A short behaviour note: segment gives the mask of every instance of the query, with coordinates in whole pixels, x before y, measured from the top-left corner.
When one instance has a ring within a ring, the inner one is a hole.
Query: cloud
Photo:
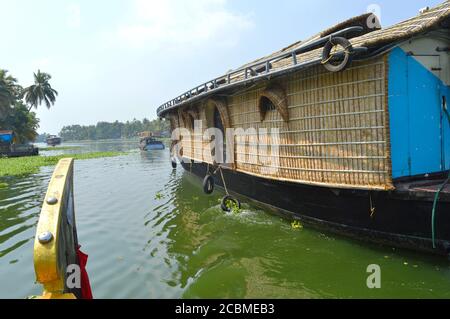
[[[173,0],[157,1],[135,0],[133,6],[132,22],[119,27],[117,33],[119,39],[128,45],[139,46],[149,46],[154,48],[201,44],[209,43],[224,46],[232,46],[237,43],[241,32],[253,27],[251,16],[231,12],[226,6],[226,0]]]
[[[81,9],[79,4],[70,4],[67,8],[67,13],[68,13],[66,22],[69,27],[73,29],[79,29],[81,25]]]

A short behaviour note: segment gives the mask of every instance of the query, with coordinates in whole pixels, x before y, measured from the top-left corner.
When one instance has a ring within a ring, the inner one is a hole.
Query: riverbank
[[[123,152],[106,151],[108,152],[95,152],[79,154],[67,154],[52,156],[34,156],[30,157],[8,158],[0,158],[0,177],[13,176],[21,176],[36,173],[38,172],[40,167],[56,165],[60,159],[68,157],[74,158],[76,160],[84,160],[98,158],[121,156],[120,155],[126,154]]]

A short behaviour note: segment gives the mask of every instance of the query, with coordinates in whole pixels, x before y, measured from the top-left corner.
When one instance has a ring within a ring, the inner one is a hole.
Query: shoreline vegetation
[[[170,125],[169,121],[157,119],[151,121],[145,118],[142,120],[133,119],[132,121],[121,122],[117,121],[113,122],[99,122],[95,125],[90,125],[86,126],[80,125],[74,125],[64,126],[61,130],[59,134],[62,137],[63,141],[102,140],[117,139],[129,139],[136,138],[140,132],[148,131],[158,133],[169,134],[170,130]]]
[[[8,177],[21,176],[37,173],[41,167],[56,165],[61,158],[73,158],[76,160],[85,160],[89,159],[113,157],[124,155],[127,152],[93,152],[91,153],[69,154],[65,154],[53,156],[36,156],[12,158],[0,158],[0,178]],[[5,186],[3,182],[0,186],[2,189],[1,185]]]
[[[80,140],[64,140],[63,143],[81,143],[85,142],[106,143],[120,141],[133,143],[137,143],[139,142],[139,138],[140,137],[136,136],[135,137],[125,138],[118,138],[98,139],[94,140],[90,139]],[[83,145],[75,145],[73,146],[66,146],[44,147],[39,147],[40,152],[41,151],[65,150],[82,149]],[[170,143],[172,139],[170,136],[168,137],[158,137],[157,139],[162,141],[165,143]],[[66,148],[68,149],[63,149]]]

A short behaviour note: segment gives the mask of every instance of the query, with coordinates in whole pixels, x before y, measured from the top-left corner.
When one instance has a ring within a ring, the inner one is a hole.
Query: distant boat
[[[56,146],[61,144],[62,142],[62,138],[54,135],[50,135],[46,140],[47,145],[52,146]]]
[[[165,146],[162,141],[160,141],[153,137],[144,137],[146,138],[141,138],[139,146],[142,151],[159,150],[164,150],[165,148]]]
[[[140,139],[139,147],[142,151],[159,150],[164,150],[165,146],[162,141],[158,140],[156,134],[155,136],[152,132],[146,131],[147,132],[142,132],[137,135],[141,138]]]

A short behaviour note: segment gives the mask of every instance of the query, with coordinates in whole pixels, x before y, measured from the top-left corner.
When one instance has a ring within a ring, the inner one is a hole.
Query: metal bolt
[[[47,204],[52,205],[54,205],[58,203],[58,199],[55,197],[50,197],[46,200]]]
[[[39,242],[42,244],[46,244],[52,241],[53,237],[52,233],[48,231],[47,232],[41,233],[38,237]]]

